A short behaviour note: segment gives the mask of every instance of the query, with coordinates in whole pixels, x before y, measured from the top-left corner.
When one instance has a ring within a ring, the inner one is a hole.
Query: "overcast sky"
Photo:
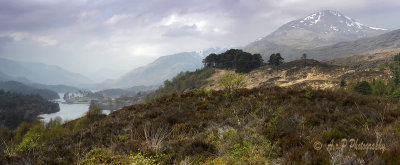
[[[64,0],[0,0],[0,57],[23,61],[39,62],[58,65],[69,71],[79,72],[93,78],[98,74],[94,73],[108,71],[104,75],[111,78],[115,78],[126,71],[146,64],[160,56],[187,51],[192,51],[216,47],[243,46],[259,38],[267,35],[283,24],[321,10],[336,10],[362,23],[370,26],[396,29],[400,28],[400,0],[338,0],[332,1],[310,0]],[[98,76],[97,80],[103,78]]]

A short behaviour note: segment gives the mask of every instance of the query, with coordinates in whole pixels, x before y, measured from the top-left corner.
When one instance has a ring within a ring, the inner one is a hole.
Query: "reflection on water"
[[[88,111],[89,105],[90,104],[67,104],[59,103],[60,109],[60,111],[55,113],[49,114],[44,114],[39,116],[42,117],[45,122],[48,122],[51,118],[60,117],[61,117],[63,121],[69,120],[73,120],[83,116]]]
[[[63,121],[72,120],[79,118],[85,115],[89,108],[89,104],[64,104],[65,100],[63,99],[64,93],[59,93],[60,99],[54,101],[59,103],[60,111],[55,113],[47,114],[43,114],[38,117],[44,118],[43,119],[43,121],[47,122],[57,117],[61,117]],[[109,114],[111,112],[108,110],[103,110],[104,115],[105,114]]]

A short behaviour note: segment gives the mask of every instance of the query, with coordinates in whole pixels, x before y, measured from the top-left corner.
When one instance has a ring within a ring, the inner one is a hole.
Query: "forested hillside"
[[[14,129],[20,124],[25,121],[30,122],[34,121],[40,114],[53,113],[59,111],[59,107],[57,103],[53,103],[48,101],[44,99],[38,95],[24,95],[7,92],[0,90],[0,126],[4,126],[10,129]]]
[[[186,90],[198,89],[199,88],[207,84],[207,80],[211,75],[215,73],[215,69],[213,68],[204,68],[202,69],[197,69],[196,71],[192,72],[186,71],[188,72],[181,72],[170,81],[168,80],[164,81],[164,85],[155,91],[155,92],[151,93],[147,96],[147,100],[149,100],[160,97],[165,95],[174,93],[175,92],[182,92]]]
[[[9,91],[14,93],[18,93],[26,95],[34,95],[38,94],[39,95],[45,99],[49,100],[58,99],[60,98],[58,94],[56,92],[46,89],[40,89],[29,86],[26,85],[19,82],[13,81],[9,81],[5,82],[0,82],[0,89],[2,89],[6,91]]]

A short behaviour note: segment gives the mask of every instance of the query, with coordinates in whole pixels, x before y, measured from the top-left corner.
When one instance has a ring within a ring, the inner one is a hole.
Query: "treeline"
[[[207,84],[207,80],[211,75],[215,73],[215,69],[211,68],[204,68],[202,69],[197,69],[196,71],[192,72],[186,71],[188,72],[181,72],[170,81],[168,80],[164,81],[164,85],[158,89],[154,92],[149,94],[146,99],[146,100],[150,100],[156,98],[169,94],[176,92],[182,92],[189,89],[196,89],[201,87],[202,86]]]
[[[263,60],[260,54],[253,54],[237,49],[232,49],[220,54],[214,54],[214,53],[207,56],[203,61],[204,66],[207,67],[223,69],[232,69],[236,71],[237,72],[243,73],[247,73],[254,69],[259,67],[263,65]]]
[[[14,129],[20,124],[25,121],[30,122],[34,121],[40,114],[54,113],[59,111],[59,105],[56,103],[50,102],[44,99],[38,95],[25,95],[7,92],[0,90],[0,125],[6,127],[10,129]]]
[[[33,84],[27,84],[27,85],[40,89],[46,89],[59,93],[76,92],[80,89],[79,88],[65,85],[47,85],[35,83],[31,83]]]
[[[156,90],[157,88],[157,86],[134,86],[134,87],[123,89],[118,88],[114,89],[107,89],[95,92],[92,94],[88,95],[88,97],[93,97],[91,96],[97,97],[101,96],[102,97],[115,97],[123,95],[130,96],[145,92],[145,93]]]
[[[15,81],[8,81],[6,82],[0,82],[0,89],[1,89],[15,93],[19,93],[25,95],[34,95],[38,94],[39,95],[43,98],[47,100],[59,99],[60,98],[58,94],[56,92],[46,89],[40,89],[26,85],[22,83]]]

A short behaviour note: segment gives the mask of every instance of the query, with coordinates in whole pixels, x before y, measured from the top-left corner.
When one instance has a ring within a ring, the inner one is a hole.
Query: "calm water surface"
[[[61,117],[63,121],[69,120],[73,120],[83,116],[87,112],[89,108],[89,104],[66,104],[62,103],[66,100],[63,99],[64,94],[63,93],[59,93],[61,99],[56,100],[58,103],[60,107],[60,111],[55,113],[47,114],[43,114],[39,116],[42,117],[45,122],[47,122],[51,119],[57,117]]]

